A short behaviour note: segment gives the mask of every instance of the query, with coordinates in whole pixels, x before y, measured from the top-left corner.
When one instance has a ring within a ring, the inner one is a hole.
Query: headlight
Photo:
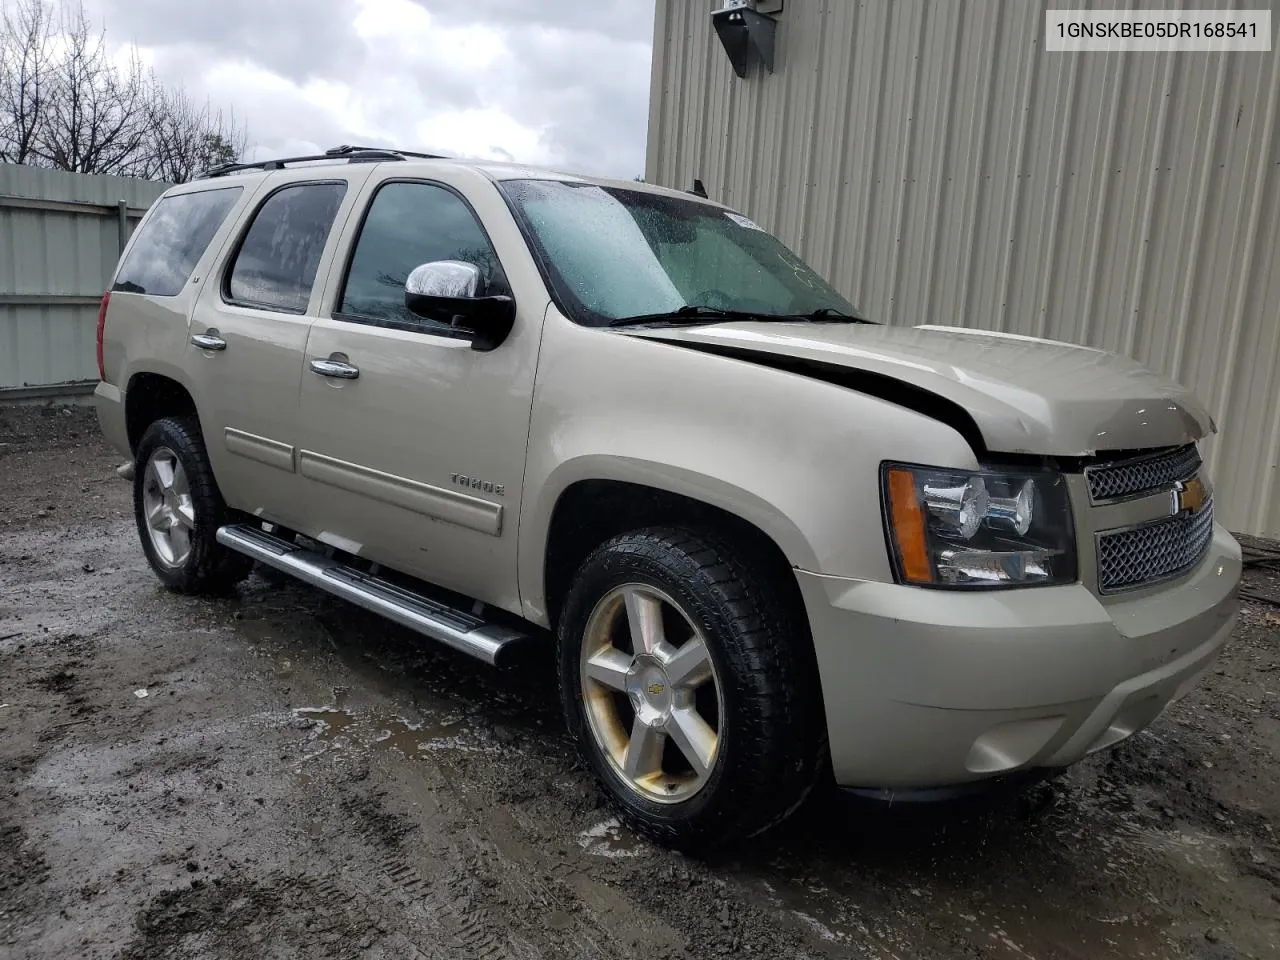
[[[943,587],[974,588],[1072,583],[1076,577],[1074,535],[1067,485],[1061,474],[1047,471],[995,470],[972,472],[887,463],[882,466],[882,497],[887,536],[899,582]]]

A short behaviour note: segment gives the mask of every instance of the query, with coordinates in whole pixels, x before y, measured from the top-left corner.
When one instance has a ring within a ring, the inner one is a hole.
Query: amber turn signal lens
[[[917,496],[914,477],[910,471],[896,468],[888,470],[888,493],[892,535],[901,566],[901,573],[904,580],[910,583],[930,583],[934,580],[926,543],[925,517]]]

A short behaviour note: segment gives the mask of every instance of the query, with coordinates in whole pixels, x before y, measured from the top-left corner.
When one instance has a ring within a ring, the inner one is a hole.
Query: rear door
[[[231,506],[295,528],[305,524],[296,458],[298,438],[298,397],[305,345],[320,293],[316,279],[324,275],[341,227],[368,172],[368,167],[300,169],[270,178],[255,200],[255,208],[229,243],[229,249],[198,299],[191,324],[186,363],[212,465],[223,495]]]

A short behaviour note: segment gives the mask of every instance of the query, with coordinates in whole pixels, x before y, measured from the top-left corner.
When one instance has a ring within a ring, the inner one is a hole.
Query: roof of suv
[[[719,205],[700,194],[668,188],[639,181],[590,176],[511,162],[445,157],[384,148],[344,147],[332,148],[323,154],[231,164],[215,168],[200,175],[199,180],[232,177],[261,177],[287,168],[312,167],[321,168],[342,163],[394,163],[407,173],[430,171],[444,165],[468,167],[495,181],[534,179],[587,183],[615,188],[679,196]]]

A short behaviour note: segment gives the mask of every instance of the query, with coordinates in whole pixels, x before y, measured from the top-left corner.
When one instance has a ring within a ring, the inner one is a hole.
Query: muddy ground
[[[1240,626],[1215,672],[1150,730],[1112,752],[1017,797],[968,806],[886,813],[824,793],[779,833],[704,862],[657,849],[620,828],[565,737],[550,668],[502,675],[305,587],[254,577],[232,599],[191,599],[164,592],[146,569],[131,518],[128,493],[88,411],[31,407],[0,410],[0,957],[610,958],[797,957],[939,958],[1280,957],[1280,605],[1280,571],[1254,569]]]

